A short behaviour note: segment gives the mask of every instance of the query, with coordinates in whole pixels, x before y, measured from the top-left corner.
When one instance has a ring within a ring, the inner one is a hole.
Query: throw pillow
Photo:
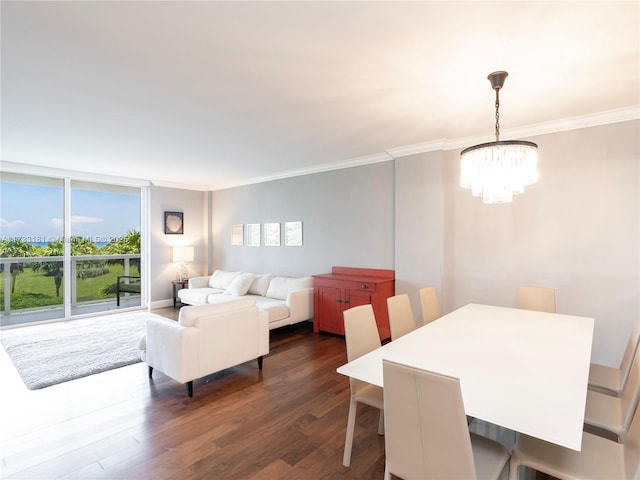
[[[289,293],[294,291],[301,290],[308,288],[313,288],[313,281],[312,277],[295,278],[281,277],[274,277],[270,283],[266,295],[268,297],[277,299],[286,300]]]
[[[211,276],[209,280],[209,287],[216,289],[224,290],[230,286],[232,279],[240,273],[238,272],[230,272],[219,270],[215,270]]]
[[[261,275],[257,275],[253,281],[248,291],[249,294],[265,296],[271,280],[273,276],[270,274],[263,274]]]
[[[249,273],[242,273],[235,276],[231,282],[228,288],[223,292],[225,295],[242,296],[246,294],[254,280],[254,275]]]

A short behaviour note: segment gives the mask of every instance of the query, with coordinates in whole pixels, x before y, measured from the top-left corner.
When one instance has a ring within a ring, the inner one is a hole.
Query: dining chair
[[[417,326],[414,319],[413,313],[408,294],[400,294],[387,298],[387,303],[391,336],[392,341],[416,329]]]
[[[419,294],[422,308],[423,322],[425,325],[441,317],[442,315],[435,287],[424,287],[419,290]]]
[[[504,446],[492,440],[469,432],[467,425],[459,379],[393,362],[385,359],[383,364],[385,435],[385,480],[390,480],[392,474],[407,480],[414,479],[497,479],[508,474],[509,454]]]
[[[640,356],[636,355],[631,366],[628,380],[620,397],[615,397],[594,391],[588,390],[587,394],[584,423],[586,428],[591,427],[604,430],[604,435],[608,432],[613,434],[622,442],[631,422],[640,394]],[[589,433],[600,433],[596,430]]]
[[[628,379],[632,363],[637,353],[640,339],[640,316],[639,314],[628,340],[624,354],[619,368],[611,367],[595,363],[590,363],[589,380],[589,388],[596,391],[610,395],[619,396],[624,388]]]
[[[530,310],[552,313],[556,313],[555,291],[553,288],[526,286],[520,286],[518,290],[516,305],[516,308]]]
[[[369,352],[379,348],[381,344],[372,305],[366,304],[348,309],[343,312],[347,360],[350,362]],[[378,428],[378,435],[384,435],[383,388],[350,377],[350,388],[351,392],[343,460],[343,465],[348,467],[350,463],[358,402],[380,409]]]
[[[518,480],[519,466],[526,466],[556,478],[568,480],[611,479],[640,479],[640,414],[636,410],[623,444],[583,431],[580,451],[569,449],[525,435],[520,435],[513,449],[510,462],[510,480]]]

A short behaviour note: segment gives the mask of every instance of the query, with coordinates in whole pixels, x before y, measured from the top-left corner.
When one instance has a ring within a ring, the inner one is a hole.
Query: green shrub
[[[106,264],[105,265],[89,267],[88,268],[78,269],[77,274],[77,278],[84,279],[89,278],[93,278],[108,274],[111,272]]]

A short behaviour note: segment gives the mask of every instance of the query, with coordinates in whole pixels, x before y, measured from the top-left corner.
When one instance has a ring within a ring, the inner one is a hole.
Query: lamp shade
[[[194,261],[194,246],[173,246],[173,262],[190,262]]]

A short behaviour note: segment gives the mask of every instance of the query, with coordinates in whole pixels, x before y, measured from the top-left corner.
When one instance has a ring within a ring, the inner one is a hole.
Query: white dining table
[[[594,325],[593,318],[476,304],[469,304],[452,312],[338,368],[339,373],[383,387],[383,359],[459,378],[466,414],[484,421],[578,451],[581,445]]]

